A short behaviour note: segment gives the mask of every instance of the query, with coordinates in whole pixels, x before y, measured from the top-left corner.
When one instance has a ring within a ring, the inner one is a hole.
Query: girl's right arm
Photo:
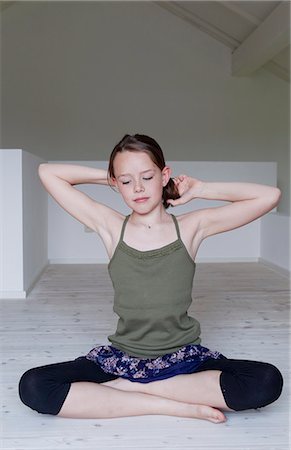
[[[108,225],[113,217],[121,215],[118,212],[94,200],[87,195],[73,187],[74,185],[87,183],[108,185],[107,176],[107,171],[84,166],[64,164],[43,163],[39,165],[38,173],[43,185],[47,191],[56,201],[59,205],[75,218],[88,227],[99,234],[104,230],[108,229]]]

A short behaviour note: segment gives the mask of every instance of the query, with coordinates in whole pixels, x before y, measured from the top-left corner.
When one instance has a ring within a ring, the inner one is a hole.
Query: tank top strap
[[[127,215],[123,223],[120,236],[119,242],[123,241],[124,234],[126,225],[129,219],[130,215]]]
[[[180,231],[177,219],[175,215],[171,214],[172,217],[174,222],[178,238],[178,239],[182,240],[181,239]]]

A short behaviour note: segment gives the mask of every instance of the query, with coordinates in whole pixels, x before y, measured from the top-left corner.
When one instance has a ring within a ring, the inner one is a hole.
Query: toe
[[[220,411],[213,408],[212,409],[209,419],[214,421],[216,423],[226,422],[226,418],[224,414]]]

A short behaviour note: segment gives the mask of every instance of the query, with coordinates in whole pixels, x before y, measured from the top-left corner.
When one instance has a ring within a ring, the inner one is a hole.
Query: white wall
[[[1,297],[25,297],[23,286],[23,221],[22,198],[22,163],[21,150],[0,150],[0,198],[1,196],[0,219],[1,232],[0,239],[0,285]]]
[[[42,187],[37,174],[37,167],[44,160],[19,149],[2,149],[0,153],[0,268],[0,298],[25,298],[30,289],[48,262],[47,255],[47,193]]]
[[[48,228],[48,202],[47,193],[44,189],[38,176],[38,167],[40,163],[44,161],[38,157],[23,150],[22,155],[22,162],[23,214],[23,286],[26,293],[37,279],[48,262],[48,246],[47,242]]]
[[[288,215],[290,210],[289,137],[289,84],[262,69],[251,77],[231,77],[231,50],[219,42],[152,2],[53,2],[17,2],[2,12],[1,29],[2,47],[2,148],[22,148],[47,160],[80,161],[107,160],[114,145],[126,133],[140,132],[151,135],[161,144],[167,160],[196,161],[276,161],[278,165],[278,185],[284,193],[278,210]]]
[[[260,257],[260,261],[272,267],[279,267],[285,271],[291,273],[290,248],[290,238],[291,222],[289,216],[278,213],[271,213],[261,218],[261,228]]]
[[[50,196],[48,206],[49,211],[48,244],[48,256],[50,263],[108,263],[108,257],[102,242],[96,233],[85,232],[85,227],[61,208]],[[188,161],[184,162],[167,162],[173,170],[173,175],[184,173],[210,181],[242,181],[276,185],[276,163],[198,162]],[[260,220],[256,220],[250,224],[233,231],[214,236],[204,241],[198,253],[197,261],[247,261],[258,260],[260,253]],[[88,185],[75,186],[98,201],[103,202],[127,215],[130,211],[122,202],[118,194],[106,186]],[[224,202],[205,200],[197,200],[182,206],[167,209],[172,213],[178,215],[199,208],[222,205]],[[108,168],[105,161],[93,162],[67,161],[67,163],[85,165],[93,167]]]

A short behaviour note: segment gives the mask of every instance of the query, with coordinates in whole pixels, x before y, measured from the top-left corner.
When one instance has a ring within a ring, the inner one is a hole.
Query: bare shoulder
[[[190,239],[194,238],[195,234],[199,231],[199,228],[201,216],[201,210],[196,210],[198,211],[193,211],[179,215],[175,215],[178,221],[179,227],[184,236]]]
[[[123,223],[125,219],[125,215],[113,209],[106,207],[106,212],[103,216],[103,220],[99,225],[97,232],[104,244],[109,257],[111,257],[117,244],[119,240],[120,235]]]
[[[202,241],[202,236],[200,224],[201,222],[201,210],[196,211],[192,211],[188,213],[177,215],[176,217],[178,221],[182,241],[183,241],[189,253],[194,260],[198,249]]]

